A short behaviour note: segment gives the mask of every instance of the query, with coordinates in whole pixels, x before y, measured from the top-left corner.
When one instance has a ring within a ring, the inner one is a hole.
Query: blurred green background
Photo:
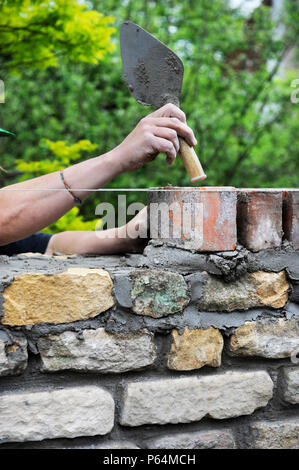
[[[181,106],[198,140],[196,151],[208,176],[204,183],[210,186],[263,187],[298,187],[299,149],[298,143],[299,89],[294,80],[299,79],[298,41],[299,33],[299,2],[291,0],[159,0],[124,0],[120,3],[113,0],[55,1],[0,1],[0,79],[5,83],[5,103],[0,104],[0,126],[18,134],[16,139],[0,139],[0,164],[7,172],[0,172],[0,185],[4,186],[70,165],[75,162],[104,153],[119,144],[151,109],[140,105],[131,97],[123,79],[119,43],[119,27],[126,18],[137,23],[170,47],[182,58],[185,70],[181,99]],[[191,186],[179,157],[173,166],[165,166],[165,156],[159,155],[157,159],[136,172],[123,174],[107,184],[108,188],[139,188],[168,185]],[[75,209],[47,230],[56,231],[68,229],[92,229],[96,205],[101,201],[117,203],[117,193],[107,192],[93,194],[79,210]],[[127,193],[127,202],[146,202],[146,192]]]

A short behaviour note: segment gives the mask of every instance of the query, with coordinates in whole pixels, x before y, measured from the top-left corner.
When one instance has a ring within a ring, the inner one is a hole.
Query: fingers
[[[151,114],[151,116],[156,117],[175,117],[181,121],[181,122],[186,123],[186,117],[184,112],[178,107],[171,103],[168,103]]]
[[[177,118],[163,117],[158,117],[154,118],[147,118],[152,122],[147,122],[159,127],[174,129],[178,135],[184,138],[190,146],[195,146],[197,143],[193,132],[191,128]]]
[[[176,150],[172,141],[159,137],[155,137],[154,145],[157,152],[166,154],[166,160],[169,165],[173,163],[176,157]]]
[[[175,130],[169,128],[156,126],[154,130],[154,135],[168,140],[172,142],[176,152],[177,153],[179,152],[180,146],[177,134]]]

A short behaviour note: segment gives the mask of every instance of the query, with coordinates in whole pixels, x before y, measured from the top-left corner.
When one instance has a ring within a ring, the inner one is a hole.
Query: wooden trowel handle
[[[180,154],[185,168],[190,178],[192,183],[200,181],[206,178],[206,175],[196,154],[194,148],[189,146],[183,138],[179,137],[180,149]]]

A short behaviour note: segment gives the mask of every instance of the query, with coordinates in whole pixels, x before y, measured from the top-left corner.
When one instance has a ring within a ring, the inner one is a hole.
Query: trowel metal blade
[[[120,28],[120,42],[124,76],[126,83],[131,94],[137,101],[143,105],[150,105],[158,108],[169,102],[178,105],[182,83],[184,70],[183,63],[174,52],[153,36],[136,24],[129,21],[125,21]]]

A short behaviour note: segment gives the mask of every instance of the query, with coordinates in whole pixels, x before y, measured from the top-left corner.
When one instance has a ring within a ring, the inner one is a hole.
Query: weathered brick
[[[22,373],[26,369],[28,356],[27,349],[27,341],[25,337],[21,337],[19,336],[12,339],[4,331],[0,331],[0,376],[14,375]]]
[[[138,426],[146,424],[186,423],[199,420],[207,415],[215,419],[222,419],[251,414],[256,409],[267,405],[272,396],[273,386],[272,380],[267,372],[263,371],[246,372],[240,371],[230,371],[225,373],[196,377],[197,376],[161,380],[137,382],[131,382],[126,386],[120,423],[127,426]]]
[[[299,404],[299,369],[298,365],[293,367],[284,367],[282,371],[282,375],[281,380],[282,384],[281,389],[282,387],[282,396],[285,401],[292,404]],[[299,351],[299,345],[298,347],[298,353]]]
[[[254,252],[266,249],[278,247],[281,245],[282,235],[282,192],[279,190],[255,189],[238,189],[237,217],[238,241],[248,249]]]
[[[43,366],[42,370],[49,372],[64,370],[85,371],[83,372],[119,373],[142,368],[153,364],[156,357],[155,347],[153,339],[153,334],[146,330],[142,330],[138,332],[125,335],[114,335],[106,332],[104,328],[99,328],[95,330],[90,329],[81,331],[79,339],[74,331],[66,331],[58,335],[49,335],[38,340],[38,348],[41,355]]]
[[[258,356],[268,358],[281,358],[290,357],[294,351],[299,350],[299,330],[298,321],[294,319],[288,320],[281,318],[273,320],[266,320],[258,322],[248,322],[236,329],[235,333],[231,336],[229,348],[232,354],[238,356]]]
[[[234,250],[237,242],[236,215],[236,190],[232,187],[183,187],[179,188],[171,187],[169,188],[154,188],[148,192],[148,200],[150,227],[150,235],[152,239],[161,239],[181,248],[190,249],[198,251],[219,251]]]
[[[35,441],[62,437],[71,438],[82,436],[104,435],[110,432],[114,423],[114,401],[110,393],[96,386],[81,386],[50,391],[9,393],[0,395],[0,438],[2,442]]]
[[[198,303],[199,308],[204,311],[223,311],[242,310],[262,306],[270,306],[276,308],[280,308],[284,306],[288,299],[288,293],[289,285],[285,271],[274,273],[270,273],[262,271],[257,271],[252,273],[248,273],[233,282],[227,283],[215,276],[204,273],[201,275],[206,278],[203,284],[203,293]]]
[[[14,280],[3,292],[4,302],[4,313],[1,320],[2,324],[14,326],[19,325],[30,325],[40,322],[63,323],[92,318],[113,306],[114,302],[111,291],[113,286],[109,273],[103,269],[69,268],[68,270],[57,274],[26,273],[16,276]]]
[[[252,441],[249,446],[250,447],[256,449],[299,449],[299,422],[296,418],[292,420],[276,421],[275,422],[265,421],[261,421],[251,424],[249,428],[250,428],[252,435]]]
[[[149,449],[234,449],[236,446],[232,432],[228,430],[210,430],[208,431],[204,431],[180,433],[160,436],[147,441],[146,446]]]
[[[213,326],[205,330],[201,329],[190,330],[186,327],[184,331],[180,336],[176,329],[172,331],[172,342],[170,351],[168,357],[167,368],[175,370],[189,370],[198,369],[206,365],[213,367],[219,367],[221,364],[221,357],[223,346],[223,337],[219,330],[215,329]]]
[[[299,249],[299,189],[288,189],[283,192],[283,228],[284,236],[291,244],[295,250]]]
[[[131,296],[133,300],[133,311],[137,314],[150,316],[154,318],[158,318],[182,311],[189,301],[188,288],[183,276],[177,273],[166,271],[140,269],[132,272],[133,286]]]

